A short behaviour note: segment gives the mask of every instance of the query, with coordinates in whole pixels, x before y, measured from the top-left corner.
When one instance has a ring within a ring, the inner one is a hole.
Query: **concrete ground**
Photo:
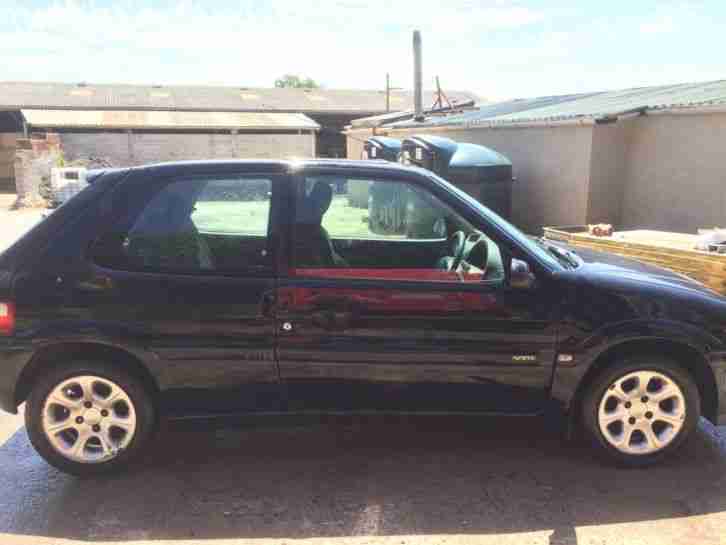
[[[39,221],[42,217],[43,211],[38,209],[18,210],[10,210],[16,198],[15,194],[7,193],[0,193],[0,252]]]
[[[306,538],[311,543],[350,544],[624,544],[690,545],[726,543],[726,440],[705,422],[697,436],[670,463],[645,470],[619,470],[599,462],[587,446],[563,443],[558,432],[533,419],[358,418],[296,424],[279,419],[222,427],[203,422],[167,425],[154,441],[145,459],[126,473],[113,477],[82,480],[52,470],[33,452],[18,417],[0,416],[0,543],[48,544],[81,542],[207,544],[239,542],[283,544]]]
[[[560,431],[537,419],[385,418],[353,418],[308,422],[270,418],[225,425],[204,422],[165,424],[140,463],[119,476],[84,480],[64,475],[46,465],[29,445],[21,417],[0,413],[0,544],[156,543],[220,545],[225,543],[282,544],[304,539],[306,543],[345,545],[469,544],[544,544],[569,545],[622,544],[685,545],[726,543],[726,430],[703,422],[697,435],[669,463],[645,470],[621,470],[602,463],[586,445],[563,443]],[[39,213],[0,211],[0,249],[38,220]]]

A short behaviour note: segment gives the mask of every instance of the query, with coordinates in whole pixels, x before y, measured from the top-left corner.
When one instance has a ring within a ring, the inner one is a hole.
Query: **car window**
[[[144,204],[127,227],[114,230],[102,239],[95,249],[94,255],[97,261],[107,266],[130,270],[188,272],[224,272],[243,271],[268,265],[268,237],[272,184],[272,179],[236,177],[179,179],[166,184]]]
[[[305,179],[305,193],[299,201],[301,210],[305,209],[306,203],[318,183],[326,184],[332,189],[332,198],[328,209],[322,219],[322,225],[331,237],[358,239],[442,239],[446,237],[444,225],[436,220],[444,218],[447,213],[442,204],[434,199],[425,191],[405,183],[390,181],[320,177],[310,177]]]
[[[271,181],[266,179],[236,179],[228,180],[208,180],[201,188],[191,215],[191,220],[197,230],[201,233],[238,235],[267,236],[270,207]]]
[[[295,274],[305,276],[458,282],[465,281],[503,281],[504,275],[498,246],[442,201],[426,190],[408,183],[393,180],[352,178],[329,176],[305,177],[297,189],[293,238]]]

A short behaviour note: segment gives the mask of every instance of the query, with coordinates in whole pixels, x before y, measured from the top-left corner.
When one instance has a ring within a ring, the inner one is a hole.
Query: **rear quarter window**
[[[22,265],[24,261],[41,256],[48,245],[55,239],[61,236],[67,225],[81,218],[89,207],[99,199],[128,173],[128,169],[98,175],[92,179],[90,184],[55,210],[51,211],[48,215],[0,255],[0,269],[10,270]]]

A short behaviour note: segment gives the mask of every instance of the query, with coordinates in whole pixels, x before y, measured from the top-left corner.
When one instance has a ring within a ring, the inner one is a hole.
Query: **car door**
[[[339,176],[326,176],[317,172],[300,176],[295,185],[294,206],[298,211],[307,209],[306,199],[316,184],[338,185],[320,222],[338,256],[328,262],[299,235],[304,214],[298,213],[291,234],[291,267],[279,280],[277,312],[280,328],[278,357],[281,375],[295,410],[351,410],[452,412],[536,412],[542,408],[551,376],[555,341],[554,294],[542,284],[519,288],[509,285],[503,267],[502,252],[495,241],[486,237],[487,266],[447,272],[445,264],[451,236],[455,230],[476,228],[439,197],[418,184],[389,177],[362,179],[350,175],[342,185]],[[360,184],[368,184],[369,199],[360,199]]]
[[[208,173],[129,181],[112,196],[116,203],[109,206],[114,218],[111,226],[92,246],[89,258],[91,267],[86,277],[75,285],[72,304],[85,308],[85,313],[95,324],[115,324],[124,343],[133,343],[155,355],[151,363],[160,383],[166,408],[173,413],[213,413],[246,410],[277,410],[280,406],[279,378],[275,358],[275,323],[270,313],[275,289],[275,269],[273,237],[279,190],[286,177],[277,174],[228,171],[216,172],[211,167]]]

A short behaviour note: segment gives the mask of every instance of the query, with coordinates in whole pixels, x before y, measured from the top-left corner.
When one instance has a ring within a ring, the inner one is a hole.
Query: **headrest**
[[[329,184],[318,181],[314,186],[308,198],[311,206],[314,210],[319,212],[319,216],[322,217],[328,210],[332,200],[333,192]]]
[[[320,224],[323,216],[329,208],[332,200],[333,192],[329,184],[319,181],[315,183],[309,195],[305,199],[299,218],[300,223]]]

